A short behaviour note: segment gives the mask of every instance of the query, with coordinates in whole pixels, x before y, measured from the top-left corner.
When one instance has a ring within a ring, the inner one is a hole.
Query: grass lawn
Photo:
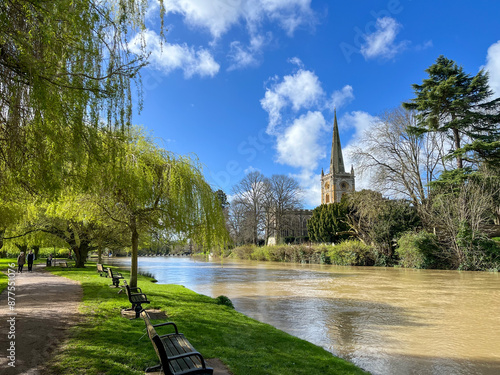
[[[220,358],[235,375],[252,374],[302,374],[306,375],[349,374],[367,374],[350,363],[339,359],[319,347],[250,318],[226,306],[218,305],[215,299],[200,295],[179,285],[160,285],[153,283],[147,277],[139,276],[139,286],[152,302],[150,307],[160,309],[168,314],[168,320],[175,322],[179,329],[205,358]],[[145,367],[157,364],[158,360],[148,337],[143,335],[145,326],[142,319],[130,320],[121,317],[120,310],[131,306],[125,293],[117,294],[117,289],[109,287],[112,280],[99,276],[94,265],[88,264],[86,269],[62,269],[58,267],[48,268],[52,273],[82,282],[84,294],[81,312],[85,319],[71,330],[71,338],[64,345],[62,352],[52,359],[52,374],[104,374],[111,375],[144,374]],[[170,332],[157,331],[160,334]]]
[[[17,272],[17,260],[15,259],[11,259],[7,258],[7,259],[0,258],[0,293],[7,287],[8,281],[8,269],[13,263],[15,264],[13,268],[15,272],[16,270]]]

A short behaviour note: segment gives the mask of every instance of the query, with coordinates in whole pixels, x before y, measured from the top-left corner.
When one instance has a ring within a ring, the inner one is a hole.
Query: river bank
[[[492,247],[492,262],[489,262],[487,267],[479,268],[466,268],[458,267],[449,259],[445,261],[446,255],[438,252],[437,247],[434,254],[425,247],[411,246],[404,251],[397,250],[391,256],[381,253],[374,247],[355,240],[349,240],[336,244],[288,244],[268,246],[243,245],[212,255],[220,258],[263,261],[314,264],[320,264],[344,266],[365,266],[400,267],[416,269],[465,270],[497,272],[500,270],[500,240],[496,238],[491,241]],[[204,257],[203,253],[194,256]]]
[[[411,269],[388,267],[352,267],[298,263],[208,259],[189,257],[139,257],[139,272],[151,275],[161,284],[180,284],[196,292],[213,297],[225,295],[231,299],[237,311],[322,347],[334,355],[345,359],[375,375],[399,375],[403,374],[438,375],[444,374],[467,375],[474,374],[491,375],[500,373],[500,349],[498,337],[490,333],[500,319],[500,274],[496,272],[483,272]],[[112,265],[130,268],[130,258],[112,259]]]
[[[179,285],[156,285],[145,277],[139,277],[139,285],[152,302],[150,308],[165,311],[170,321],[174,321],[197,349],[207,358],[219,358],[235,374],[365,374],[362,370],[348,362],[335,357],[326,351],[310,343],[287,334],[273,327],[250,318],[226,306],[218,305],[213,298],[201,295]],[[64,343],[55,357],[51,359],[51,365],[46,374],[142,374],[145,368],[159,362],[148,338],[139,339],[144,333],[144,323],[140,320],[129,320],[121,317],[120,311],[129,305],[126,295],[117,293],[116,288],[110,288],[110,280],[99,276],[91,263],[84,269],[70,269],[49,268],[52,273],[79,282],[83,289],[83,298],[80,309],[82,321],[70,330],[70,338]]]

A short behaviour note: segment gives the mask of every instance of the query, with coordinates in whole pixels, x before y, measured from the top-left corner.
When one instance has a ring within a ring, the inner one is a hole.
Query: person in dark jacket
[[[33,250],[30,250],[28,255],[27,256],[28,271],[31,272],[32,272],[32,268],[35,256],[34,255],[32,251]]]
[[[26,258],[24,252],[21,252],[17,259],[18,267],[18,273],[22,273],[22,271],[23,267],[26,262]]]

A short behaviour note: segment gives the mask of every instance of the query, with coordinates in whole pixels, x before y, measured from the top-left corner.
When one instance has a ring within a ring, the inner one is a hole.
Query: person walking
[[[18,267],[18,273],[22,273],[22,271],[23,267],[26,262],[26,258],[24,252],[21,252],[17,259]]]
[[[27,257],[28,271],[31,272],[32,272],[32,268],[35,256],[32,251],[31,249]]]

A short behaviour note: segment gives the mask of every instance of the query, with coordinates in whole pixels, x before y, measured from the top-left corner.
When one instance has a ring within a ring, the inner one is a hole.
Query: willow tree
[[[77,171],[88,153],[99,154],[100,149],[94,139],[98,129],[114,130],[127,128],[132,115],[131,79],[139,79],[138,71],[145,63],[145,54],[137,55],[130,53],[127,44],[128,34],[143,30],[148,0],[113,0],[109,1],[89,0],[2,0],[0,6],[0,184],[5,184],[7,175],[11,172],[15,179],[7,182],[19,184],[30,191],[53,191],[65,184],[64,177]],[[68,172],[62,165],[72,167]],[[71,164],[64,164],[68,160],[72,160]]]
[[[19,186],[8,182],[9,178],[5,178],[6,182],[5,184],[0,183],[0,250],[2,249],[7,230],[17,225],[20,220],[26,215],[26,208],[30,201],[32,201],[32,197],[23,189]]]
[[[127,228],[130,235],[131,257],[131,274],[130,285],[137,286],[138,249],[140,236],[153,228],[159,228],[177,233],[179,237],[188,238],[207,249],[217,246],[225,246],[228,236],[221,204],[216,194],[204,179],[200,164],[191,158],[179,156],[160,148],[140,130],[134,129],[120,165],[103,164],[101,173],[103,190],[99,196],[98,203],[104,213],[110,217],[114,222]]]

